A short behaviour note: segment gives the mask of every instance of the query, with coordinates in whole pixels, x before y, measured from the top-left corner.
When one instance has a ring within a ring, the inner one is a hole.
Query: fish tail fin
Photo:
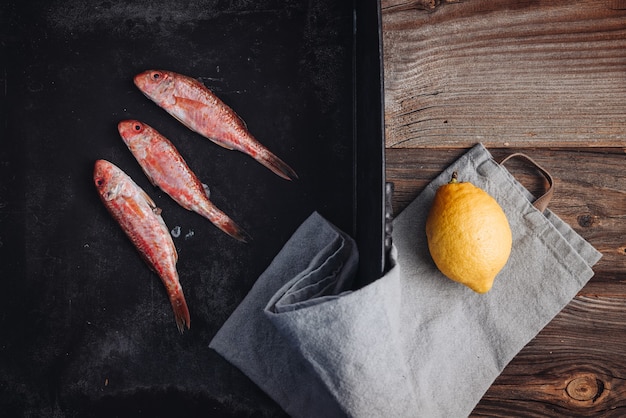
[[[247,243],[252,239],[250,235],[233,221],[229,219],[227,223],[217,225],[220,229],[232,237],[242,242]]]
[[[209,201],[205,207],[201,208],[200,214],[210,220],[214,225],[227,234],[240,241],[246,243],[252,239],[250,235],[227,215]]]
[[[176,290],[170,294],[170,300],[173,310],[178,330],[181,334],[184,332],[185,328],[190,329],[190,316],[187,304],[181,287]]]
[[[293,180],[298,179],[298,176],[294,170],[287,164],[278,157],[270,152],[266,150],[263,152],[258,153],[254,158],[259,162],[276,174],[281,177],[287,180]]]

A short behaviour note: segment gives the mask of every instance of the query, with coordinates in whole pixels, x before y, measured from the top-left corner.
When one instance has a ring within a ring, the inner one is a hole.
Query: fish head
[[[137,145],[147,136],[146,134],[151,130],[149,126],[139,121],[135,120],[124,120],[118,123],[118,131],[121,137],[127,146],[132,149],[133,145]]]
[[[93,175],[94,183],[101,198],[108,201],[114,199],[118,194],[122,184],[120,180],[122,180],[125,174],[118,167],[106,160],[98,160],[95,162]]]
[[[134,78],[134,84],[148,97],[153,100],[158,101],[159,98],[167,95],[174,87],[174,78],[170,72],[159,70],[148,70],[136,75]]]

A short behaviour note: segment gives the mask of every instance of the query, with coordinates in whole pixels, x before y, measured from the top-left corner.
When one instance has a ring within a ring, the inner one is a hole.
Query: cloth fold
[[[344,416],[359,417],[466,417],[505,366],[575,295],[593,275],[592,267],[601,255],[562,220],[548,210],[542,213],[532,205],[533,197],[505,168],[496,162],[482,145],[478,144],[444,171],[395,219],[389,271],[381,278],[358,290],[351,290],[358,261],[358,252],[352,239],[315,212],[297,230],[209,345],[245,373],[294,417]],[[424,230],[426,216],[437,188],[448,181],[454,170],[463,181],[470,181],[490,193],[505,210],[513,232],[513,250],[508,262],[487,294],[481,295],[442,276],[430,258]]]

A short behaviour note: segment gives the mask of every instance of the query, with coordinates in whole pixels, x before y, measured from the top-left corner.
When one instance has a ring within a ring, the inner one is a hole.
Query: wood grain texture
[[[385,89],[386,147],[429,147],[437,143],[450,147],[465,147],[481,141],[488,146],[613,146],[626,144],[626,9],[623,1],[610,0],[554,1],[471,0],[455,3],[435,1],[382,0]]]
[[[522,350],[509,364],[486,393],[473,412],[472,416],[509,416],[542,417],[583,416],[592,417],[626,417],[626,363],[626,340],[623,333],[626,328],[626,311],[623,298],[578,296]]]
[[[393,209],[396,214],[405,208],[435,176],[479,141],[486,145],[498,161],[513,152],[525,152],[551,173],[555,180],[555,195],[548,207],[603,253],[602,259],[593,267],[595,275],[579,293],[507,366],[473,411],[472,416],[513,416],[538,417],[589,416],[626,417],[626,196],[626,0],[464,0],[381,0],[383,23],[387,181],[394,182]],[[544,192],[545,182],[534,169],[514,159],[505,165],[536,197]]]

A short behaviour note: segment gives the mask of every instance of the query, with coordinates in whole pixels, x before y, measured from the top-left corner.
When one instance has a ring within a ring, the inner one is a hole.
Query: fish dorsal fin
[[[241,116],[239,116],[235,111],[235,114],[246,130],[248,130],[247,124],[243,119]]]
[[[153,178],[148,171],[144,169],[143,171],[147,178],[153,186],[157,186],[157,184]]]
[[[141,190],[140,195],[146,202],[155,214],[160,215],[161,211],[152,199],[145,191]]]
[[[174,241],[170,241],[172,242],[172,251],[174,258],[174,263],[177,263],[178,261],[178,253],[176,248],[173,242]]]

